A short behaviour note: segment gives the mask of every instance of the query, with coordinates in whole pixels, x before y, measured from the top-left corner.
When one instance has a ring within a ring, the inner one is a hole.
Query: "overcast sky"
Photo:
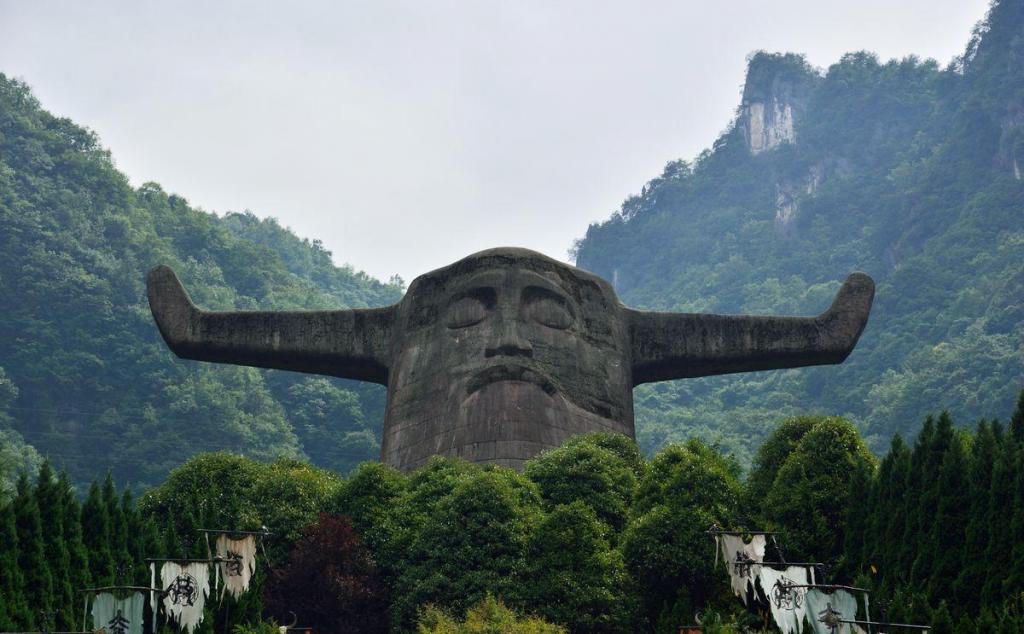
[[[887,58],[916,54],[946,63],[961,52],[973,25],[984,16],[988,0],[732,0],[680,2],[433,1],[301,2],[0,1],[0,72],[28,81],[45,108],[95,130],[135,186],[151,179],[210,212],[250,210],[260,216],[274,216],[304,237],[321,239],[336,259],[383,279],[397,273],[406,280],[483,248],[502,245],[526,246],[560,259],[591,222],[605,218],[673,158],[693,158],[726,128],[739,101],[747,54],[756,49],[805,53],[812,64],[825,68],[845,52],[867,49]]]

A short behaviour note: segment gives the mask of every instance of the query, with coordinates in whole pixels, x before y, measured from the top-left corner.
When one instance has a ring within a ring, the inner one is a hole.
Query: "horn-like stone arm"
[[[170,349],[180,358],[316,373],[383,384],[387,384],[389,344],[394,317],[394,308],[311,311],[204,311],[194,305],[175,274],[168,266],[158,266],[147,274],[147,290],[150,306],[159,330]]]
[[[649,312],[625,309],[631,343],[633,384],[730,373],[840,363],[850,354],[866,325],[874,296],[874,283],[867,274],[855,273],[847,278],[829,309],[816,317],[781,317]]]

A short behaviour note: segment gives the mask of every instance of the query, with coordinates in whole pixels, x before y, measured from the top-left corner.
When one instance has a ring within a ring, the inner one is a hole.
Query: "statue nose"
[[[485,357],[505,356],[533,357],[533,352],[531,343],[519,333],[519,326],[515,319],[506,317],[496,326],[496,330],[490,344],[485,350]]]

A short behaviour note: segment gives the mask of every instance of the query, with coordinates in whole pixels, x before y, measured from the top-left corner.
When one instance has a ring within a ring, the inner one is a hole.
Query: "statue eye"
[[[447,324],[448,328],[454,329],[467,327],[475,324],[483,320],[486,315],[486,306],[478,297],[466,296],[450,304],[447,315]]]
[[[569,309],[561,298],[555,298],[542,295],[532,297],[527,305],[526,312],[529,318],[546,327],[562,330],[568,329],[573,324],[573,316]]]

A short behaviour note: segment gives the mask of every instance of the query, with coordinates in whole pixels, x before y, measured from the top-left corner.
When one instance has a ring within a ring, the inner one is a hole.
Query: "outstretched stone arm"
[[[840,363],[850,354],[866,325],[874,294],[874,283],[867,274],[855,273],[847,278],[829,309],[816,317],[781,317],[649,312],[625,309],[631,343],[633,381],[634,385],[650,382],[739,372]]]
[[[204,311],[194,305],[173,271],[168,266],[158,266],[147,274],[147,289],[150,306],[159,329],[169,348],[180,358],[308,372],[386,384],[388,372],[388,354],[395,308],[312,311]]]

